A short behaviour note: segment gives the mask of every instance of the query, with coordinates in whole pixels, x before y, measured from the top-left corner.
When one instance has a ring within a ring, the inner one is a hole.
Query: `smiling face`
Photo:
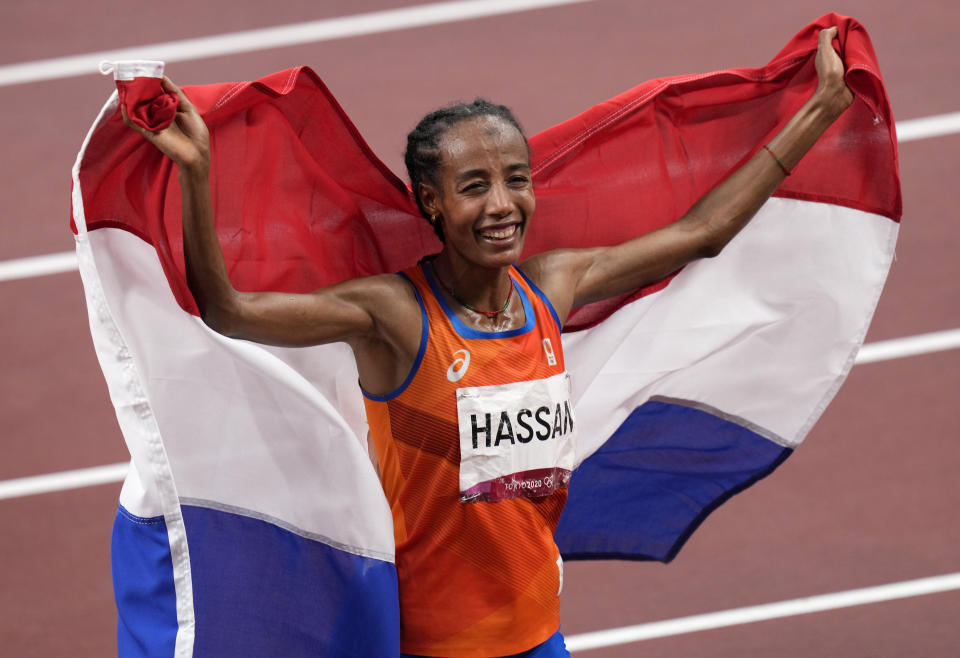
[[[442,224],[445,238],[445,249],[450,257],[465,260],[475,266],[498,268],[514,263],[519,259],[527,226],[535,207],[528,152],[524,138],[515,127],[497,117],[479,116],[461,122],[451,127],[440,140],[441,161],[436,185],[425,184],[421,185],[421,198],[428,213],[437,215]]]

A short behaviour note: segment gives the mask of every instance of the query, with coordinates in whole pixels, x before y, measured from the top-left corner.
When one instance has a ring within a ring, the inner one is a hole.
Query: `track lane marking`
[[[572,652],[632,643],[650,639],[800,615],[898,599],[944,592],[960,589],[960,572],[878,586],[832,593],[667,620],[574,635],[565,638],[567,648]]]
[[[589,2],[594,0],[459,0],[434,3],[236,32],[83,54],[0,66],[0,86],[10,85],[99,73],[99,63],[104,60],[109,61],[150,58],[173,62],[264,50],[468,20],[552,7]]]
[[[869,343],[862,346],[855,360],[856,364],[869,363],[960,348],[960,329],[952,329]]]
[[[898,142],[902,143],[921,139],[937,137],[960,132],[960,112],[948,113],[903,121],[896,123],[897,138]]]
[[[0,500],[54,492],[123,481],[129,467],[129,462],[124,462],[93,467],[0,481]]]
[[[43,255],[0,261],[0,282],[55,274],[78,270],[77,256],[74,250]]]
[[[122,463],[96,467],[23,477],[0,482],[0,499],[19,497],[122,481],[125,477],[127,464]],[[960,329],[953,329],[864,344],[855,360],[856,364],[870,363],[960,348]]]

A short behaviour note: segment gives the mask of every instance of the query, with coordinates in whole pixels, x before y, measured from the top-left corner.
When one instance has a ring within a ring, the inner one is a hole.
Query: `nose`
[[[488,215],[498,217],[504,217],[512,212],[513,204],[510,190],[505,183],[500,182],[492,185],[487,200],[487,206],[486,210]]]

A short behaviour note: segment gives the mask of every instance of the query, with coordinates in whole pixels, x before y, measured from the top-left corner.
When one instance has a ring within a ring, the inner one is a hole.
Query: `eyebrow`
[[[485,176],[489,173],[484,169],[471,169],[457,175],[456,180],[458,183],[474,177],[480,177]],[[508,166],[506,169],[508,172],[512,172],[520,170],[529,170],[530,166],[529,163],[523,162],[518,162]]]

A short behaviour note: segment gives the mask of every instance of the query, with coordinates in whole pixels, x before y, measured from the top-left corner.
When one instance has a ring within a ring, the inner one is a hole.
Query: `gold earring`
[[[432,224],[437,222],[437,214],[432,214],[430,217],[430,221]]]

